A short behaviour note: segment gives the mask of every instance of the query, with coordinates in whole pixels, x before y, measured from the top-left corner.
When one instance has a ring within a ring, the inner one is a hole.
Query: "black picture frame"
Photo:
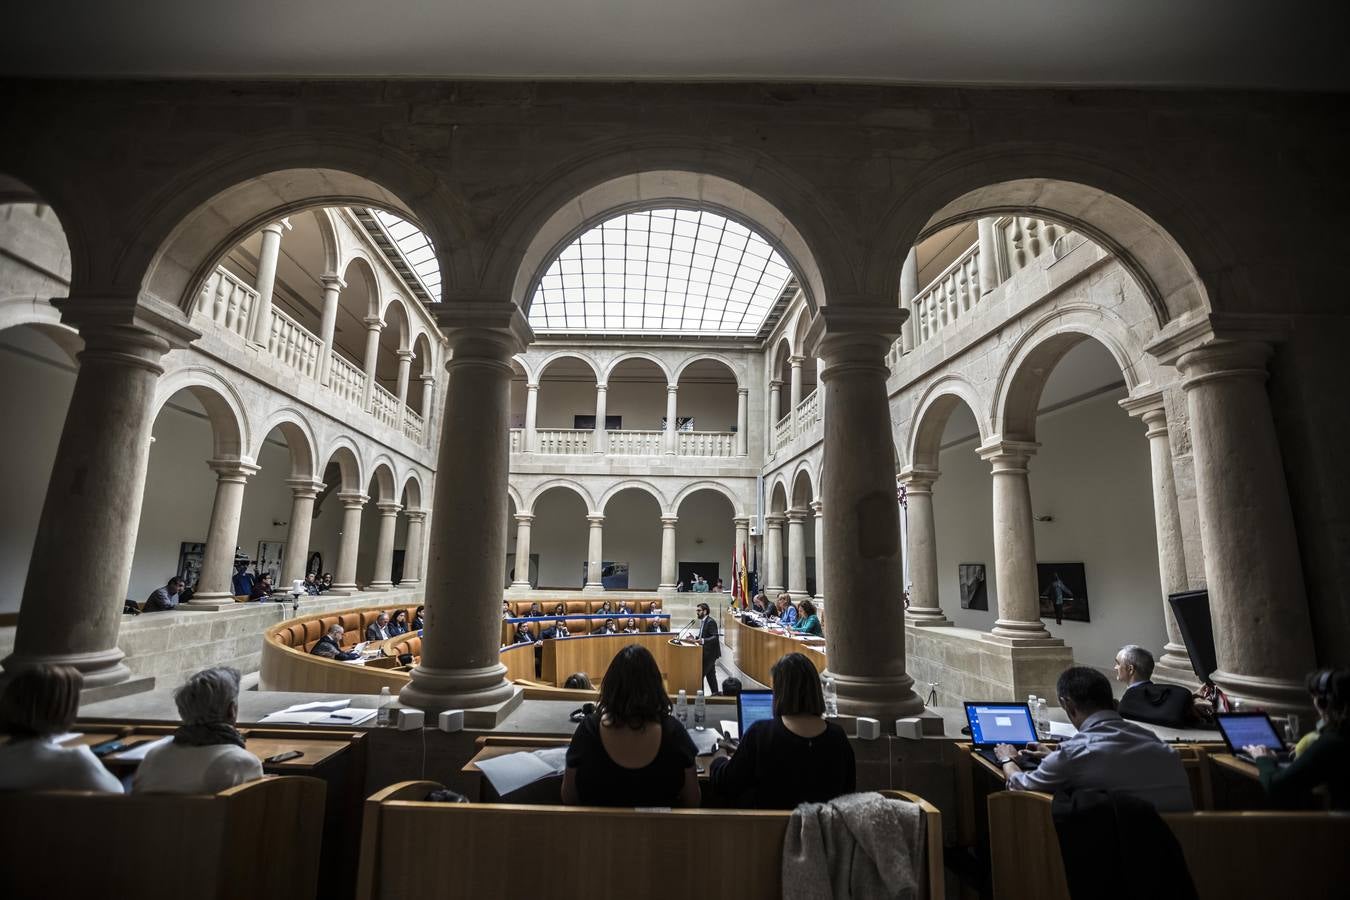
[[[1088,591],[1084,564],[1080,562],[1037,563],[1038,588],[1041,618],[1054,618],[1057,624],[1067,621],[1090,622]],[[1061,587],[1056,589],[1056,579]]]

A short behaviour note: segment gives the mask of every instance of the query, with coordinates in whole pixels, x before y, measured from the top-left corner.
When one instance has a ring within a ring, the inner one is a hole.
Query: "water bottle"
[[[1028,704],[1028,709],[1034,717],[1036,710],[1038,696],[1029,693],[1027,702]]]
[[[696,694],[694,705],[694,717],[695,729],[699,731],[704,730],[706,717],[706,704],[704,691],[700,688]]]
[[[1037,700],[1035,712],[1036,729],[1039,737],[1046,738],[1049,736],[1049,730],[1048,707],[1044,698]]]
[[[823,677],[822,684],[825,708],[825,716],[828,718],[837,718],[839,714],[837,694],[834,679],[832,675],[827,674]]]
[[[390,687],[386,685],[381,690],[376,720],[378,727],[387,727],[392,725],[395,705],[391,693]]]
[[[687,726],[687,717],[688,713],[687,706],[687,692],[682,688],[678,693],[675,714],[677,721]]]

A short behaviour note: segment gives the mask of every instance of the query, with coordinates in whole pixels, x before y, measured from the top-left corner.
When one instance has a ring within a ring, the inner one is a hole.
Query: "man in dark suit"
[[[716,671],[716,662],[720,655],[720,636],[716,622],[711,618],[709,605],[705,603],[699,603],[696,608],[696,614],[700,622],[700,634],[698,641],[702,646],[702,658],[703,674],[709,686],[708,695],[716,694],[718,690]]]
[[[541,640],[554,639],[568,637],[570,633],[566,627],[563,619],[556,619],[553,625],[543,630],[541,634]]]
[[[311,654],[340,661],[346,661],[360,658],[360,652],[355,650],[349,651],[344,651],[341,645],[344,629],[340,624],[333,624],[325,635],[320,638],[310,652]]]
[[[1193,712],[1194,701],[1190,692],[1181,686],[1155,684],[1150,680],[1155,664],[1151,652],[1137,645],[1127,645],[1116,655],[1114,668],[1116,680],[1128,685],[1117,704],[1117,709],[1122,718],[1169,727],[1180,728],[1195,724],[1198,718]]]
[[[366,639],[369,641],[375,641],[384,640],[390,637],[388,630],[389,617],[387,613],[382,611],[378,615],[376,620],[368,625],[366,632]]]

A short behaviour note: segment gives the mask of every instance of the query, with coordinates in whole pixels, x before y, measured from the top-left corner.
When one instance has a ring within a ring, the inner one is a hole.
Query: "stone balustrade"
[[[258,292],[222,267],[217,267],[204,285],[198,300],[197,313],[247,341],[251,330],[251,315],[258,297]]]
[[[731,457],[736,455],[736,436],[734,432],[689,431],[677,433],[677,452],[679,456],[702,457]]]
[[[509,452],[514,453],[523,452],[525,448],[524,433],[524,428],[511,428],[509,432]]]
[[[774,427],[774,447],[782,447],[793,439],[793,415],[790,413],[777,421]]]
[[[366,374],[337,353],[332,351],[330,365],[330,389],[340,397],[359,406],[363,403],[366,381]]]
[[[820,398],[821,392],[817,389],[800,402],[796,411],[796,432],[801,434],[821,421],[821,407]]]
[[[624,430],[612,430],[607,432],[608,444],[607,452],[611,455],[654,456],[664,454],[664,431]]]
[[[913,319],[916,346],[933,337],[946,326],[971,309],[980,300],[979,257],[978,245],[973,245],[968,251],[955,260],[935,278],[933,282],[914,299],[911,314]]]
[[[588,454],[592,452],[592,441],[594,433],[592,429],[538,429],[536,434],[537,440],[537,452],[547,454],[570,455]]]
[[[399,405],[397,397],[381,385],[376,382],[373,386],[370,411],[376,420],[389,427],[396,429],[400,428]]]
[[[678,456],[709,458],[729,458],[737,456],[736,432],[686,431],[676,434],[676,452]],[[607,456],[660,456],[666,453],[664,431],[626,430],[607,430],[606,434]],[[586,455],[592,452],[595,431],[589,429],[537,429],[535,453],[550,455]],[[511,428],[510,433],[510,453],[526,453],[524,428]]]
[[[425,433],[425,422],[422,416],[410,408],[405,407],[404,414],[403,432],[407,438],[417,444],[423,444]]]
[[[307,378],[314,378],[322,355],[323,345],[320,339],[301,326],[279,309],[274,308],[271,312],[271,327],[269,331],[268,350],[281,364]]]

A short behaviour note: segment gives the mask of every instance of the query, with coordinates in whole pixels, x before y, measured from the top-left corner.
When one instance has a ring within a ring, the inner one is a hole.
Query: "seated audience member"
[[[654,633],[665,632],[669,631],[667,620],[660,618],[648,619],[648,630]]]
[[[604,600],[600,608],[596,611],[595,615],[612,615],[614,612],[613,606],[609,600]]]
[[[773,717],[752,724],[733,751],[728,743],[720,747],[711,764],[710,777],[714,786],[741,805],[765,809],[792,809],[802,802],[823,803],[856,790],[856,762],[847,735],[838,724],[824,720],[825,705],[819,674],[809,658],[799,653],[789,653],[772,666]]]
[[[600,632],[602,634],[615,634],[619,633],[617,627],[615,618],[608,618],[604,620],[604,624]]]
[[[263,573],[256,581],[249,595],[250,601],[257,601],[270,600],[273,591],[273,587],[270,573]]]
[[[527,614],[527,617],[535,618],[542,617],[542,611],[539,602],[533,602]]]
[[[321,593],[321,589],[316,577],[315,573],[306,573],[303,584],[306,595],[317,595]]]
[[[638,630],[636,619],[630,617],[627,621],[622,633],[627,634],[635,634],[639,633],[639,628]]]
[[[1313,804],[1313,790],[1325,784],[1331,810],[1350,811],[1350,669],[1327,669],[1308,675],[1307,684],[1319,716],[1315,738],[1307,743],[1300,741],[1301,750],[1287,766],[1279,766],[1272,751],[1267,747],[1249,746],[1243,749],[1256,761],[1261,783],[1275,806],[1291,808],[1306,808]]]
[[[795,625],[798,620],[798,613],[796,608],[792,603],[789,595],[785,593],[780,593],[775,601],[775,607],[779,621],[785,627],[791,627]]]
[[[410,631],[408,616],[406,609],[397,609],[388,627],[389,636],[393,637],[406,634]]]
[[[757,593],[751,598],[750,609],[751,611],[766,617],[770,616],[772,611],[770,607],[766,596],[761,593]]]
[[[823,630],[815,606],[810,599],[802,599],[799,604],[799,615],[791,627],[794,632],[818,636],[823,636]]]
[[[630,604],[625,600],[619,602],[616,611],[618,615],[623,616],[632,615],[634,610],[630,606]]]
[[[663,685],[661,673],[650,650],[634,643],[619,650],[602,680],[596,711],[585,717],[577,727],[567,754],[562,790],[563,803],[596,806],[649,807],[698,806],[702,798],[695,767],[696,748],[685,728],[671,716],[671,703]]]
[[[566,608],[564,603],[559,602],[555,606],[553,613],[555,617],[566,616]]]
[[[215,793],[239,784],[261,778],[263,774],[260,759],[244,747],[244,740],[235,727],[241,673],[230,667],[213,667],[194,674],[174,692],[174,699],[183,723],[174,734],[172,742],[148,750],[133,779],[133,793],[177,793],[192,794]]]
[[[571,634],[566,627],[563,619],[559,618],[554,620],[553,625],[543,630],[541,634],[541,639],[555,639],[567,637]]]
[[[722,593],[724,592],[723,581],[719,577],[712,588],[713,592]]]
[[[503,599],[502,616],[503,619],[514,618],[514,613],[509,602]]]
[[[531,643],[535,643],[535,639],[529,628],[529,624],[523,621],[516,624],[516,630],[513,636],[512,644]]]
[[[338,661],[350,661],[361,657],[360,652],[355,650],[347,651],[342,650],[342,640],[345,630],[340,624],[334,624],[329,628],[327,633],[318,639],[309,653]]]
[[[388,629],[389,617],[386,612],[382,611],[377,615],[376,619],[367,626],[365,637],[367,641],[373,641],[384,640],[391,636]]]
[[[580,672],[569,675],[563,684],[564,689],[583,690],[593,690],[593,684],[586,673]]]
[[[235,568],[235,574],[232,579],[232,589],[234,597],[243,596],[251,597],[256,581],[255,576],[247,571],[250,564],[248,560],[237,558],[234,564]]]
[[[1137,645],[1127,645],[1120,650],[1115,658],[1114,668],[1116,680],[1127,685],[1117,705],[1117,711],[1126,719],[1177,728],[1196,722],[1198,718],[1192,711],[1194,701],[1190,692],[1181,686],[1155,684],[1150,680],[1155,664],[1152,654],[1146,649]]]
[[[0,746],[0,790],[71,790],[122,793],[122,786],[85,745],[65,747],[57,744],[54,739],[69,732],[76,718],[84,676],[74,667],[40,664],[13,673],[0,696],[0,734],[8,736],[9,741]]]
[[[320,593],[326,592],[332,589],[333,577],[331,573],[325,573],[322,578],[320,584]]]
[[[994,753],[1002,763],[1009,789],[1054,793],[1086,789],[1124,791],[1152,804],[1160,812],[1190,811],[1193,807],[1189,782],[1177,752],[1144,727],[1124,720],[1114,709],[1110,683],[1098,670],[1074,665],[1059,675],[1056,688],[1059,702],[1078,733],[1062,741],[1057,748],[1037,743],[1028,744],[1027,753],[1040,758],[1038,769],[1023,772],[1014,761],[1019,749],[1005,743],[997,746]]]
[[[415,611],[411,625],[412,631],[420,631],[425,627],[424,622],[424,605],[419,605]]]
[[[182,600],[181,594],[184,588],[184,581],[181,577],[175,576],[168,580],[165,586],[159,588],[150,594],[144,605],[145,612],[170,610],[176,608]]]

